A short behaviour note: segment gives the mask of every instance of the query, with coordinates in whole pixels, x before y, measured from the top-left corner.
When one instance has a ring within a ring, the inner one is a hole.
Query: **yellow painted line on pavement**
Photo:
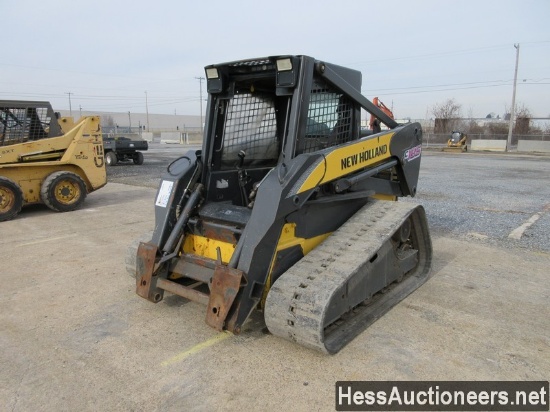
[[[167,366],[184,360],[190,356],[199,352],[211,346],[228,338],[232,336],[232,333],[225,331],[227,332],[221,332],[209,339],[196,345],[193,347],[165,361],[161,362],[160,366]]]
[[[52,241],[60,240],[68,238],[77,236],[78,234],[77,233],[73,233],[68,235],[56,237],[51,237],[38,240],[31,242],[23,243],[15,246],[18,247],[22,247],[29,246],[41,243]]]

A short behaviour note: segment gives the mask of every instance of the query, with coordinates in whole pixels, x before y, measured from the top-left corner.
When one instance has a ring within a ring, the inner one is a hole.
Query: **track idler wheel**
[[[410,219],[411,218],[407,218],[396,232],[393,234],[392,239],[397,242],[404,243],[405,243],[409,240],[411,233],[411,229],[412,225]]]

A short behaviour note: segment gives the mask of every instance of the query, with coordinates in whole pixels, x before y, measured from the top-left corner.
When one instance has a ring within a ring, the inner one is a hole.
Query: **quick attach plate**
[[[238,292],[241,284],[241,280],[243,276],[243,271],[218,264],[215,269],[212,279],[209,302],[207,307],[206,322],[209,325],[219,331],[223,330],[226,318]]]

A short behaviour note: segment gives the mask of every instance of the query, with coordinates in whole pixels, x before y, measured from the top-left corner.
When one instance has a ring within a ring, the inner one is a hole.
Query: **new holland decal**
[[[370,149],[345,157],[341,159],[341,169],[343,170],[368,161],[375,158],[380,156],[386,154],[388,149],[386,143],[377,147]]]

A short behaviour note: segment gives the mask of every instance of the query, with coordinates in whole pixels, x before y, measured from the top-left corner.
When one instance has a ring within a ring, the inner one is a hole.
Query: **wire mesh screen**
[[[337,145],[352,140],[352,106],[346,98],[341,94],[336,93],[324,90],[313,90],[310,96],[304,148],[303,152],[308,153]]]
[[[234,167],[240,151],[245,151],[245,164],[250,165],[254,164],[258,165],[277,160],[279,149],[279,145],[277,137],[277,130],[276,115],[273,100],[270,96],[262,96],[246,93],[242,94],[235,94],[229,103],[225,122],[223,142],[222,164],[227,167]]]
[[[35,140],[47,137],[49,132],[47,132],[51,119],[48,113],[48,108],[44,107],[30,108],[16,108],[0,107],[0,146],[25,142],[29,140]]]

